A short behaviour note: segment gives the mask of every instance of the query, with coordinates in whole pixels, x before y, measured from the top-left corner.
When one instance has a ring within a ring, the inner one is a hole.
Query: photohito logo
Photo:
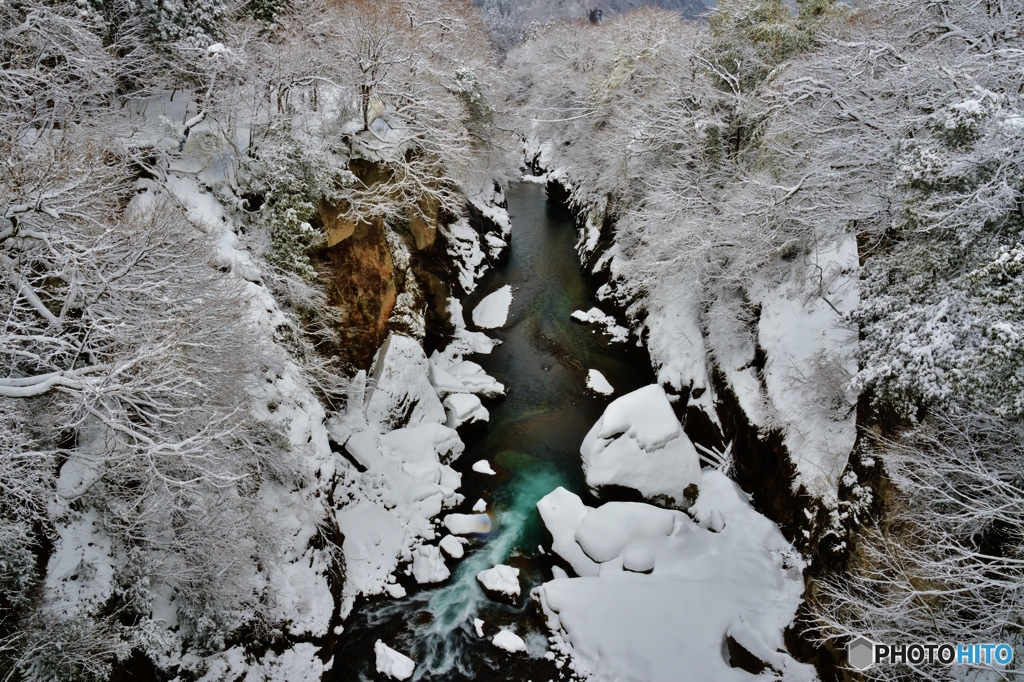
[[[849,643],[847,659],[849,666],[857,670],[865,670],[876,664],[885,663],[907,663],[911,664],[936,663],[947,665],[990,665],[1006,666],[1012,661],[1014,653],[1012,647],[1006,643],[958,644],[915,643],[905,644],[887,644],[875,643],[863,637],[858,637]]]

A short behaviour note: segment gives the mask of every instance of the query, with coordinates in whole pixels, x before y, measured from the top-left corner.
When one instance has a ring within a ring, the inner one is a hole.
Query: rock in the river
[[[419,343],[408,336],[392,333],[377,352],[374,360],[365,402],[365,415],[368,423],[383,432],[409,426],[416,426],[428,423],[444,423],[447,418],[444,408],[428,378],[428,361]]]
[[[522,652],[526,652],[527,648],[523,639],[511,631],[503,628],[500,632],[493,637],[492,642],[495,646],[511,653]]]
[[[503,564],[499,564],[477,574],[477,579],[489,596],[501,598],[513,601],[520,595],[519,569]]]
[[[646,499],[686,509],[696,500],[701,478],[700,462],[695,448],[683,431],[661,386],[655,384],[644,387],[614,400],[584,439],[581,450],[587,484],[596,491],[609,484],[638,490]]]
[[[381,640],[376,640],[374,647],[376,658],[376,671],[396,680],[405,680],[412,676],[415,668],[415,664],[412,659],[398,652],[384,644]]]
[[[476,396],[471,394],[458,393],[449,395],[444,399],[443,403],[447,416],[446,425],[450,428],[456,429],[463,424],[489,420],[489,412],[481,403],[480,399]]]

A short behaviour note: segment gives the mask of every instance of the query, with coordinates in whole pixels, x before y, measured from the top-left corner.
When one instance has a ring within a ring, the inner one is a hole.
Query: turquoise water
[[[591,367],[604,373],[619,395],[653,382],[648,357],[633,346],[608,345],[604,337],[569,318],[573,310],[594,307],[593,288],[580,271],[574,247],[577,235],[572,217],[564,207],[548,200],[543,186],[524,184],[511,187],[506,197],[513,224],[512,245],[508,261],[490,272],[465,302],[466,316],[480,298],[506,284],[512,284],[514,299],[506,327],[487,332],[503,342],[491,355],[471,357],[507,386],[507,397],[487,405],[492,419],[485,429],[464,436],[468,450],[454,466],[463,473],[464,513],[480,498],[486,499],[493,523],[491,534],[474,538],[463,559],[448,563],[454,573],[445,583],[425,588],[403,581],[410,594],[401,600],[366,600],[357,602],[335,654],[334,681],[375,680],[373,646],[377,638],[412,657],[418,665],[413,679],[454,681],[473,679],[541,682],[558,678],[558,670],[541,656],[546,642],[542,620],[528,593],[531,588],[551,578],[551,558],[537,548],[546,542],[535,506],[539,499],[560,485],[587,497],[580,464],[579,445],[611,399],[585,391],[585,375]],[[489,600],[476,579],[476,574],[501,562],[520,568],[521,596],[514,605]],[[527,640],[531,655],[510,656],[489,643],[499,627],[511,627]],[[499,475],[492,477],[472,472],[471,464],[481,458],[489,459]],[[485,638],[478,638],[473,627],[474,617],[486,621]]]

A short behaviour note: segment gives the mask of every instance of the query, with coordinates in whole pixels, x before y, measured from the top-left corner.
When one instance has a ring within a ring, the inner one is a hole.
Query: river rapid
[[[578,236],[572,215],[563,205],[548,199],[544,186],[524,182],[508,189],[507,200],[513,227],[509,258],[482,278],[477,291],[463,303],[468,314],[483,296],[511,284],[514,298],[505,327],[487,332],[503,342],[490,355],[469,357],[506,386],[507,397],[487,405],[491,415],[490,423],[463,434],[467,450],[453,466],[462,473],[465,503],[453,511],[468,513],[477,499],[485,499],[493,524],[490,535],[474,537],[463,560],[449,561],[453,576],[438,585],[420,586],[401,576],[409,595],[401,599],[360,599],[346,622],[329,679],[338,682],[380,679],[375,671],[373,643],[379,639],[416,661],[414,680],[508,680],[541,682],[559,677],[554,664],[543,657],[547,647],[546,631],[538,609],[529,596],[530,589],[551,577],[552,558],[541,549],[547,543],[535,505],[539,499],[560,485],[580,494],[589,505],[597,503],[586,492],[578,450],[585,435],[613,398],[653,382],[649,357],[632,343],[612,344],[595,328],[571,320],[571,312],[596,306],[592,282],[582,275],[574,246]],[[488,599],[476,579],[477,573],[501,562],[520,568],[521,595],[514,605]],[[526,640],[530,654],[509,654],[490,643],[500,627],[509,627]],[[615,388],[615,397],[597,396],[585,388],[587,369],[598,369]],[[491,477],[470,470],[478,459],[488,459],[499,475]],[[472,623],[477,617],[485,622],[483,639],[477,635]]]

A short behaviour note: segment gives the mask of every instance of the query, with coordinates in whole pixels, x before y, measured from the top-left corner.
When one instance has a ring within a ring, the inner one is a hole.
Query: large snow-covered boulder
[[[541,501],[542,518],[557,543],[572,543],[601,562],[597,572],[580,578],[559,577],[533,590],[551,629],[553,649],[570,658],[569,667],[582,678],[644,682],[744,682],[754,678],[747,671],[732,667],[723,654],[723,642],[730,638],[768,665],[775,677],[795,682],[816,681],[813,667],[799,663],[784,651],[783,632],[792,621],[804,590],[801,559],[772,522],[752,509],[743,492],[719,471],[705,470],[698,500],[687,513],[639,503],[609,503],[588,511],[577,496],[560,489]],[[706,527],[714,518],[723,519],[718,533]],[[557,506],[561,513],[543,513]]]
[[[581,450],[587,484],[598,493],[603,486],[615,485],[637,490],[647,499],[680,507],[690,506],[696,498],[701,478],[700,462],[695,448],[683,431],[661,386],[650,385],[618,398],[608,405],[603,415],[585,437]]]
[[[489,413],[476,395],[461,393],[447,395],[443,402],[447,415],[446,425],[454,430],[463,424],[489,420]]]
[[[374,358],[365,405],[365,416],[368,423],[382,432],[408,426],[416,426],[429,423],[444,423],[447,417],[444,408],[428,378],[428,359],[417,341],[408,336],[392,333],[378,351]]]

